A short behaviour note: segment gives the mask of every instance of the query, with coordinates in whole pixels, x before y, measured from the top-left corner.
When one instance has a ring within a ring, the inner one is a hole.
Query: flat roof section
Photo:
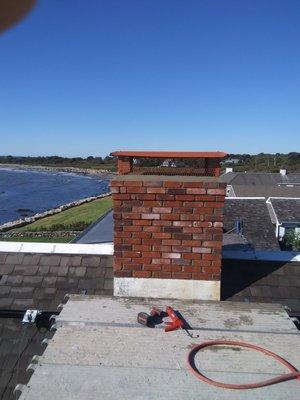
[[[43,356],[39,357],[34,366],[34,372],[28,385],[22,389],[20,400],[34,400],[58,398],[63,399],[83,399],[95,400],[101,398],[109,400],[138,399],[181,399],[220,399],[241,400],[252,399],[261,400],[270,399],[274,400],[285,399],[295,400],[299,398],[299,381],[294,380],[258,389],[241,391],[227,390],[211,386],[197,379],[188,371],[186,361],[187,355],[192,346],[207,340],[220,339],[228,339],[245,341],[264,347],[280,355],[299,368],[300,337],[296,328],[281,306],[273,304],[252,304],[225,302],[197,302],[135,299],[73,295],[64,307],[56,322],[57,330]],[[230,383],[245,383],[261,381],[287,372],[280,364],[276,364],[272,359],[250,350],[242,348],[225,348],[221,346],[203,350],[196,358],[196,365],[211,378]],[[191,338],[182,330],[165,333],[160,325],[153,329],[138,324],[136,318],[139,311],[149,312],[149,308],[154,305],[164,308],[169,305],[180,312],[193,329]]]

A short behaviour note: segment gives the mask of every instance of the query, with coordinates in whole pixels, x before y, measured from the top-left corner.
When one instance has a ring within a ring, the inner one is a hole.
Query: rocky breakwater
[[[5,223],[0,226],[0,232],[4,232],[14,228],[17,228],[34,222],[38,220],[61,212],[70,208],[78,206],[82,204],[90,202],[94,200],[109,196],[111,195],[111,191],[103,194],[82,199],[65,204],[53,209],[51,209],[41,213],[38,213],[30,217],[26,217],[16,220]]]

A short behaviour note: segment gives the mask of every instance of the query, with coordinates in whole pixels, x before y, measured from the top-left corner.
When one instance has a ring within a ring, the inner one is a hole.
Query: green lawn
[[[109,197],[98,199],[69,209],[55,215],[46,217],[28,225],[12,230],[15,231],[25,232],[52,231],[59,231],[82,230],[84,229],[93,222],[109,210],[112,206],[112,199],[110,195]],[[36,238],[44,242],[46,238]],[[59,238],[62,240],[67,238]],[[22,240],[26,238],[22,238]]]
[[[19,242],[33,242],[52,243],[68,243],[75,238],[70,236],[68,237],[18,237],[4,238],[0,238],[0,241]]]

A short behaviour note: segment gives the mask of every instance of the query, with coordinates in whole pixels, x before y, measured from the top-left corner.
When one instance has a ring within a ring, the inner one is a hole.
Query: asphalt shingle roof
[[[279,223],[286,222],[299,222],[300,224],[300,198],[296,199],[276,199],[272,198],[271,201],[274,211],[276,214]]]
[[[94,255],[69,255],[47,254],[11,253],[0,253],[0,310],[17,310],[36,309],[46,311],[56,311],[59,304],[63,302],[66,293],[107,294],[111,295],[113,286],[112,269],[112,256]],[[44,349],[40,341],[45,337],[51,337],[51,333],[37,330],[36,325],[30,325],[26,329],[22,328],[20,319],[0,318],[0,398],[5,400],[12,399],[12,392],[17,383],[27,383],[30,376],[25,370],[33,355],[43,353]],[[21,354],[20,361],[18,364],[19,354]]]
[[[224,221],[224,226],[225,232],[232,230],[235,226],[235,222],[238,218],[242,218],[243,222],[243,235],[252,248],[259,250],[280,250],[279,246],[275,236],[275,229],[271,221],[268,209],[264,199],[247,199],[225,198]]]

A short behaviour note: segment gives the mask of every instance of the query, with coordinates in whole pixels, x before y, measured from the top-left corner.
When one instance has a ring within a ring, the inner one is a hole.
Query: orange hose
[[[268,350],[263,348],[256,345],[245,342],[228,340],[214,340],[210,341],[207,341],[193,347],[189,353],[187,359],[188,366],[192,373],[199,379],[211,385],[223,388],[230,389],[249,389],[258,388],[294,379],[300,380],[300,372],[292,365],[287,361],[278,355]],[[263,353],[273,358],[277,361],[285,366],[291,372],[286,374],[280,375],[274,378],[259,382],[255,383],[245,384],[231,384],[215,381],[207,377],[200,372],[195,365],[194,359],[197,352],[201,349],[215,345],[236,346],[249,348]]]

